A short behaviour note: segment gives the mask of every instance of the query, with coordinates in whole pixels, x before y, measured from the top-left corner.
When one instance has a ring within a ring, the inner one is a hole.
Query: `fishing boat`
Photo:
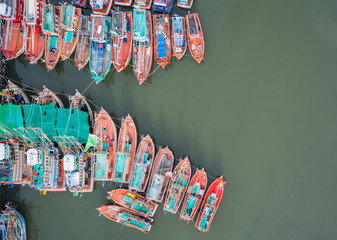
[[[154,49],[155,49],[154,53],[157,64],[161,66],[164,69],[166,65],[170,63],[171,55],[171,47],[170,30],[170,26],[169,15],[167,14],[155,14],[157,15],[153,15],[153,20],[154,42]]]
[[[174,214],[178,211],[180,205],[187,189],[191,175],[191,167],[188,158],[183,159],[185,160],[181,160],[175,168],[172,175],[167,192],[167,194],[164,205],[164,211],[170,212]]]
[[[115,0],[114,3],[115,5],[124,6],[131,6],[132,2],[132,0]]]
[[[80,110],[88,113],[89,117],[89,122],[90,122],[92,126],[94,122],[93,113],[91,107],[87,100],[83,95],[79,93],[77,89],[75,95],[69,97],[70,103],[70,107],[68,108],[72,109],[72,108]]]
[[[173,153],[167,147],[165,148],[160,148],[156,156],[153,166],[146,196],[148,200],[152,200],[158,202],[162,202],[165,193],[168,185],[169,180],[172,175],[172,170],[174,159]]]
[[[81,14],[81,10],[80,8],[76,8],[72,5],[66,4],[61,4],[61,12],[59,24],[60,30],[61,40],[60,42],[61,58],[63,61],[70,57],[71,55],[74,51],[76,47],[76,45],[78,41],[78,31],[80,18]]]
[[[8,203],[5,210],[1,212],[0,217],[0,228],[1,232],[0,233],[1,239],[6,240],[26,240],[27,237],[26,232],[26,224],[24,219],[23,216]]]
[[[129,63],[131,58],[132,42],[132,33],[131,29],[132,23],[132,12],[112,12],[112,35],[113,47],[112,58],[113,64],[117,71],[119,72],[123,70],[127,67]]]
[[[41,17],[42,19],[40,0],[25,0],[25,10],[24,14],[25,32],[24,38],[25,48],[24,46],[26,58],[28,59],[31,64],[35,63],[42,57],[44,48],[44,37],[41,25]]]
[[[97,209],[100,213],[101,214],[107,218],[115,222],[122,224],[122,225],[134,228],[143,232],[149,232],[151,228],[153,220],[152,218],[147,218],[137,214],[123,207],[122,207],[115,205],[102,205],[101,207]]]
[[[134,2],[134,6],[140,8],[146,9],[150,9],[151,8],[152,0],[135,0]]]
[[[158,12],[169,13],[170,13],[174,2],[174,0],[153,0],[153,10]]]
[[[193,1],[194,0],[177,0],[177,6],[183,8],[190,9],[192,7]]]
[[[1,98],[1,102],[2,104],[7,103],[12,103],[18,105],[25,104],[29,104],[30,102],[27,96],[24,91],[16,85],[15,84],[8,80],[8,84],[7,87],[0,92]]]
[[[133,164],[131,177],[129,183],[129,189],[135,191],[140,192],[144,192],[150,175],[153,161],[155,153],[155,150],[153,142],[150,136],[148,135],[144,138],[143,136],[141,142],[139,143],[137,151],[135,157],[134,164]]]
[[[75,59],[75,64],[78,68],[80,70],[84,68],[89,61],[90,51],[90,45],[91,41],[90,37],[91,27],[91,18],[90,16],[80,15],[80,20],[78,32],[79,38],[76,49],[75,56],[74,61]]]
[[[111,17],[106,16],[92,15],[92,24],[91,39],[91,43],[89,61],[90,68],[92,76],[97,83],[103,80],[109,71],[111,66],[112,58],[112,49],[111,26]]]
[[[189,221],[193,221],[195,214],[196,214],[201,202],[207,187],[207,175],[203,168],[200,171],[198,168],[195,174],[192,178],[188,187],[184,201],[182,207],[180,215],[180,219],[182,219],[189,222]]]
[[[55,6],[48,4],[42,3],[42,27],[44,35],[45,41],[45,47],[44,56],[47,69],[50,70],[54,69],[59,60],[60,56],[60,41],[61,41],[59,25],[59,19],[61,11],[60,6]]]
[[[198,15],[197,13],[192,13],[194,14],[190,14],[186,15],[187,31],[187,36],[189,49],[194,59],[199,63],[203,60],[204,56],[204,48],[205,48],[204,44],[204,40],[203,33]]]
[[[111,9],[112,5],[114,1],[112,0],[90,0],[90,6],[91,4],[93,14],[102,15],[108,15]]]
[[[116,189],[109,192],[108,191],[108,195],[107,199],[114,201],[117,204],[145,217],[153,217],[155,213],[158,206],[158,204],[146,199],[146,198],[139,194],[130,191],[126,189]]]
[[[133,43],[133,65],[135,74],[139,84],[142,84],[147,78],[151,69],[153,56],[153,49],[152,26],[152,19],[150,11],[135,8],[133,11],[133,23],[132,27]]]
[[[86,7],[87,3],[87,0],[73,0],[73,4],[79,7]]]
[[[195,226],[199,231],[204,232],[208,231],[217,210],[221,201],[225,184],[226,184],[226,180],[225,182],[222,177],[218,177],[220,178],[215,179],[209,187],[205,195],[197,220],[195,224]]]
[[[112,169],[114,162],[114,154],[116,150],[117,141],[116,143],[117,136],[117,132],[116,127],[113,121],[107,112],[103,108],[96,117],[93,132],[93,134],[97,136],[99,142],[97,151],[93,154],[94,174],[94,179],[98,181],[110,181],[112,178]]]
[[[183,57],[185,53],[187,48],[186,34],[186,30],[185,17],[175,16],[173,17],[172,18],[172,39],[171,44],[172,42],[172,48],[173,56],[175,56],[178,60],[182,58]]]
[[[121,121],[121,127],[119,133],[117,149],[115,157],[113,176],[113,181],[123,183],[128,183],[129,181],[133,163],[134,159],[135,152],[137,145],[137,132],[136,127],[130,115],[125,118],[123,117]]]
[[[51,104],[49,103],[54,103],[55,105],[56,106],[60,108],[64,108],[64,106],[62,102],[58,96],[53,92],[44,86],[43,85],[44,89],[39,94],[38,92],[38,96],[34,97],[35,100],[37,104],[42,105]]]
[[[4,20],[4,24],[1,23],[2,32],[1,41],[1,49],[6,59],[9,60],[16,58],[24,51],[24,38],[25,26],[23,22],[24,6],[24,0],[10,0],[1,4],[0,13],[1,18]]]

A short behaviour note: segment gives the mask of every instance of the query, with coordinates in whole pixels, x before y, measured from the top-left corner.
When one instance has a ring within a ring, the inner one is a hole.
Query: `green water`
[[[205,60],[199,67],[189,55],[179,61],[173,60],[166,70],[159,69],[151,77],[147,86],[139,86],[130,67],[123,73],[111,72],[104,82],[87,90],[86,95],[115,116],[120,117],[129,113],[134,117],[139,133],[153,136],[157,145],[170,146],[176,157],[189,155],[193,165],[204,167],[209,174],[215,176],[224,175],[228,181],[222,202],[209,232],[205,234],[197,232],[193,224],[180,221],[178,215],[163,214],[161,204],[155,216],[155,223],[148,235],[135,230],[123,227],[99,216],[96,208],[107,202],[105,193],[115,185],[103,187],[97,184],[93,193],[86,194],[80,199],[68,193],[51,193],[41,197],[37,191],[24,187],[11,192],[10,197],[27,220],[29,239],[49,240],[96,239],[178,240],[182,239],[271,240],[332,240],[337,239],[337,192],[336,188],[337,176],[337,7],[336,1],[292,0],[275,1],[271,0],[244,1],[240,0],[196,0],[193,10],[199,13],[206,40]],[[43,66],[24,64],[23,57],[13,63],[12,68],[23,83],[41,89],[44,84],[56,92],[73,94],[76,88],[82,92],[91,82],[90,73],[78,71],[70,60],[59,64],[56,71],[47,72]]]

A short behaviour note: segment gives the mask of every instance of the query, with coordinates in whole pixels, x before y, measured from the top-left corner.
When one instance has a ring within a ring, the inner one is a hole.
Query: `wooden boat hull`
[[[132,0],[115,0],[114,3],[115,5],[122,6],[131,6],[132,2]]]
[[[25,40],[26,38],[25,45],[26,43],[25,49],[25,53],[26,57],[29,61],[31,64],[35,64],[42,57],[44,50],[44,46],[45,42],[41,26],[39,25],[30,25],[26,24],[26,33]]]
[[[93,14],[102,15],[108,15],[111,9],[112,5],[114,1],[115,0],[108,0],[108,3],[100,8],[100,6],[96,4],[96,2],[92,0],[90,0],[90,3]]]
[[[91,122],[91,126],[93,125],[94,121],[93,113],[90,105],[85,97],[76,90],[76,92],[74,96],[69,97],[70,103],[70,109],[74,108],[88,113],[89,117],[89,121]]]
[[[134,2],[134,6],[137,7],[145,9],[149,9],[151,8],[152,0],[135,0]]]
[[[182,207],[180,215],[180,219],[184,220],[189,222],[189,221],[193,220],[196,213],[201,203],[204,194],[207,187],[207,175],[204,169],[199,170],[198,168],[195,174],[192,178],[191,180],[188,188],[186,194]]]
[[[1,103],[11,103],[19,105],[24,104],[29,104],[30,102],[27,96],[23,90],[16,85],[10,81],[8,79],[8,84],[6,88],[1,91]]]
[[[91,17],[87,16],[81,16],[79,32],[78,33],[79,37],[76,49],[75,56],[74,61],[75,59],[75,64],[78,68],[80,70],[84,68],[87,64],[89,62],[90,50],[90,45],[91,41],[90,37]],[[85,24],[82,27],[81,24]],[[83,29],[81,32],[81,28]]]
[[[54,103],[56,107],[60,108],[64,108],[64,106],[62,102],[58,96],[53,92],[47,88],[45,86],[43,90],[43,91],[37,94],[39,95],[36,97],[35,98],[37,102],[37,104],[42,105],[53,103]]]
[[[170,63],[171,55],[170,25],[169,16],[168,14],[155,14],[157,15],[153,15],[153,20],[154,42],[154,53],[157,64],[161,66],[163,68]]]
[[[156,156],[152,169],[151,176],[149,180],[148,188],[147,193],[146,195],[147,199],[152,200],[158,202],[162,202],[170,179],[171,172],[173,167],[174,157],[172,152],[166,147],[165,149],[160,148]]]
[[[220,178],[215,179],[211,185],[209,187],[205,195],[197,220],[195,224],[195,226],[199,231],[204,232],[208,231],[217,210],[221,201],[225,184],[226,184],[226,180],[225,182],[222,177],[218,177]]]
[[[195,60],[199,63],[204,59],[204,53],[205,47],[203,33],[198,15],[197,13],[192,13],[194,14],[190,14],[186,15],[187,32],[188,46],[191,54]]]
[[[177,0],[177,6],[183,8],[190,9],[192,7],[193,1],[194,0],[188,0],[186,4],[184,2],[183,4],[181,0]]]
[[[2,37],[2,47],[1,49],[6,59],[9,60],[17,58],[24,50],[24,30],[25,26],[21,20],[5,20],[4,33]]]
[[[157,12],[160,12],[169,14],[171,11],[173,4],[174,0],[168,0],[166,6],[162,6],[157,4],[157,0],[153,0],[153,10]]]
[[[26,230],[26,225],[25,221],[23,217],[18,211],[11,207],[8,202],[5,210],[0,215],[0,224],[3,228],[2,231],[3,235],[0,236],[4,237],[1,239],[10,239],[25,240],[27,239]]]
[[[150,136],[148,134],[146,137],[142,139],[139,145],[135,156],[135,160],[132,168],[132,172],[131,177],[129,183],[129,189],[135,191],[140,192],[144,192],[150,175],[154,157],[155,151],[154,145],[152,140]]]
[[[182,58],[185,55],[187,47],[186,34],[186,27],[185,18],[183,17],[173,17],[172,22],[172,34],[171,38],[172,48],[172,53],[178,60]],[[182,27],[182,29],[177,27],[175,30],[175,21],[181,21]]]
[[[191,167],[188,158],[183,159],[185,160],[181,160],[175,168],[173,172],[173,176],[171,177],[165,201],[163,210],[175,214],[178,210],[187,189],[191,174]]]
[[[45,38],[45,60],[46,66],[48,70],[53,70],[56,66],[59,60],[60,56],[60,37],[57,35],[46,35]]]
[[[115,202],[115,203],[119,205],[135,212],[138,214],[142,215],[145,217],[153,217],[155,213],[158,206],[158,204],[146,199],[146,198],[139,194],[130,191],[126,189],[115,189],[110,192],[108,192],[108,197],[106,198]]]
[[[131,117],[129,114],[126,118],[122,118],[122,123],[119,134],[118,140],[118,144],[116,153],[115,157],[113,177],[113,181],[123,183],[128,183],[130,178],[135,152],[137,145],[137,132],[136,127]]]

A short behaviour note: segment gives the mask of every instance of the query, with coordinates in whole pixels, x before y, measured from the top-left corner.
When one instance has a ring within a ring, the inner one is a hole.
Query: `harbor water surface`
[[[206,45],[205,60],[199,66],[189,54],[179,61],[175,60],[164,70],[160,69],[154,72],[144,86],[139,86],[130,65],[125,72],[111,71],[102,83],[92,85],[83,94],[93,100],[96,105],[104,107],[113,117],[119,118],[129,113],[134,118],[139,134],[150,134],[158,145],[171,147],[176,158],[188,155],[195,167],[204,167],[209,175],[216,177],[223,174],[228,181],[221,204],[208,233],[198,233],[193,223],[179,222],[179,215],[164,214],[160,205],[155,216],[155,222],[149,235],[125,227],[98,216],[97,207],[108,202],[105,195],[116,185],[107,183],[103,186],[97,182],[94,192],[75,197],[69,192],[52,193],[42,196],[37,191],[25,186],[6,190],[6,200],[12,201],[27,220],[28,239],[48,240],[105,239],[170,240],[194,239],[259,240],[337,240],[337,192],[336,188],[337,176],[337,1],[291,0],[278,1],[264,0],[247,1],[239,0],[195,0],[192,12],[198,12],[204,32]],[[42,62],[31,66],[22,56],[8,65],[8,76],[36,89],[42,89],[43,85],[58,93],[73,94],[77,88],[81,93],[93,81],[88,71],[78,71],[71,61],[60,62],[55,70],[48,72]],[[155,63],[151,70],[157,69]]]

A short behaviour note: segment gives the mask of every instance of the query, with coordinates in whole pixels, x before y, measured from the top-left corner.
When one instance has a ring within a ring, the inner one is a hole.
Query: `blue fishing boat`
[[[105,78],[111,67],[112,59],[112,39],[111,34],[112,22],[111,17],[106,16],[92,15],[92,21],[91,42],[89,63],[92,76],[95,80],[97,84]]]
[[[4,240],[26,240],[26,223],[22,215],[8,204],[7,204],[5,209],[0,215],[0,238]]]
[[[174,0],[153,0],[153,10],[158,12],[169,13],[170,13],[174,2]]]

